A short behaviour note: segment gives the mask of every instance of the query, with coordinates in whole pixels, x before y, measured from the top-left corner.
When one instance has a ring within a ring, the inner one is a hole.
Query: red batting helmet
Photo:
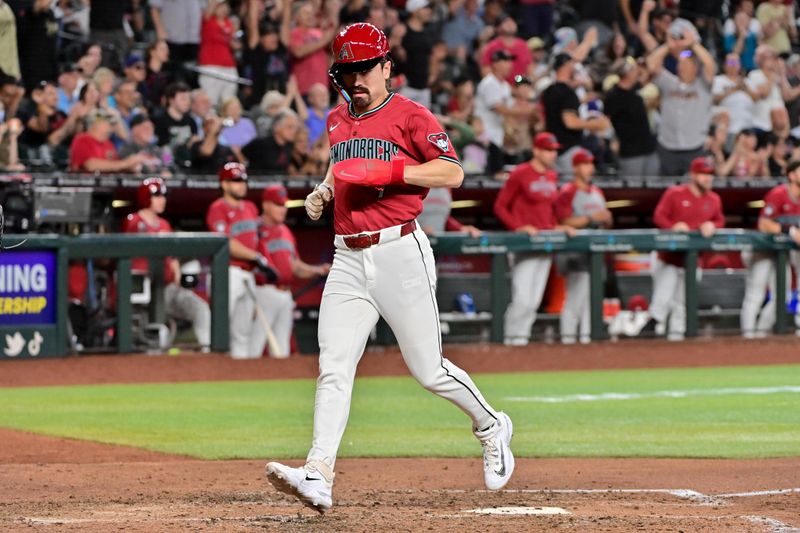
[[[137,189],[137,203],[140,209],[149,208],[151,203],[152,196],[161,195],[166,197],[167,191],[166,184],[162,178],[158,177],[149,177],[144,179]]]
[[[225,181],[239,180],[246,181],[248,178],[247,172],[245,167],[242,163],[236,162],[229,162],[219,169],[218,175],[220,182]]]
[[[370,69],[383,59],[389,57],[389,48],[388,41],[384,33],[374,25],[367,23],[354,23],[341,30],[335,37],[331,46],[334,61],[329,73],[333,82],[337,89],[341,90],[341,81],[338,74],[350,72],[362,72]]]

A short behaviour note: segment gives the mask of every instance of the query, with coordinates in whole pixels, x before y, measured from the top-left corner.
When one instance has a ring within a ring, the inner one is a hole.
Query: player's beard
[[[366,87],[353,87],[350,91],[351,99],[353,103],[354,107],[358,108],[363,109],[367,107],[371,104],[372,100],[371,95],[369,91]]]

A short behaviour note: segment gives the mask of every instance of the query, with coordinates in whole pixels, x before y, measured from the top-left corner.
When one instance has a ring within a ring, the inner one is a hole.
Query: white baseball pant
[[[183,287],[176,283],[171,283],[166,286],[164,291],[165,299],[165,310],[168,316],[191,322],[196,339],[201,346],[205,348],[210,347],[211,312],[208,303],[200,297],[193,291]]]
[[[512,280],[511,285],[512,299],[505,313],[504,335],[506,342],[511,343],[518,341],[529,341],[531,334],[531,329],[535,321],[538,309],[541,303],[547,283],[552,262],[552,256],[543,254],[512,254],[510,258],[512,262]]]
[[[591,341],[590,296],[590,272],[581,270],[570,270],[565,274],[566,288],[566,296],[560,316],[560,333],[562,342],[568,343],[577,341],[586,342]]]
[[[652,266],[653,292],[649,308],[649,313],[657,322],[662,323],[668,322],[667,330],[668,337],[681,338],[685,335],[686,327],[685,282],[685,269],[664,262],[653,252],[652,257]],[[700,272],[698,267],[698,277]]]
[[[279,289],[273,285],[261,285],[256,287],[254,291],[257,303],[263,312],[266,319],[271,328],[283,355],[290,354],[290,344],[294,318],[293,314],[295,306],[291,291]],[[260,322],[256,320],[250,339],[250,353],[259,355],[263,354],[267,341],[267,334]]]
[[[357,367],[370,333],[380,317],[384,318],[394,333],[406,364],[414,378],[426,389],[452,402],[470,417],[474,428],[484,429],[494,424],[497,414],[487,403],[469,376],[443,356],[436,294],[436,272],[433,254],[427,238],[421,229],[400,238],[400,226],[381,230],[381,243],[362,250],[349,250],[340,235],[335,238],[336,248],[331,270],[324,289],[319,318],[320,372],[317,384],[312,445],[307,460],[322,460],[333,467],[349,414],[353,384]]]
[[[257,358],[261,356],[250,351],[250,339],[254,326],[254,302],[250,292],[255,286],[254,274],[236,266],[229,266],[229,309],[230,331],[230,353],[232,358],[239,359]]]
[[[768,254],[756,252],[741,252],[742,260],[747,268],[744,296],[740,316],[740,325],[743,336],[748,337],[762,336],[770,333],[776,322],[776,304],[777,298],[774,297],[776,290],[776,260]],[[796,270],[800,273],[800,254],[793,250],[790,254],[790,263],[794,265]],[[791,271],[787,264],[786,277],[787,296],[791,293]],[[764,300],[768,289],[773,297],[764,305]]]

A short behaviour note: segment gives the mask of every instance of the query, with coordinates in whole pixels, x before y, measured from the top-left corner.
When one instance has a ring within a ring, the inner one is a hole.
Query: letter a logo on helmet
[[[354,56],[349,42],[344,42],[342,46],[337,57],[337,61],[346,62],[352,61]]]

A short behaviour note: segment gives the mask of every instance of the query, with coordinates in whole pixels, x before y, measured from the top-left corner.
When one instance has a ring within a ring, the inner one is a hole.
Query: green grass
[[[787,386],[800,386],[800,366],[785,366],[499,374],[473,376],[487,399],[511,415],[515,424],[514,451],[517,456],[568,456],[771,457],[800,455],[800,393],[700,395],[681,398],[649,397],[621,401],[611,400],[544,403],[512,400],[516,397],[598,394],[606,392],[649,393],[654,391]],[[0,426],[44,434],[120,444],[211,459],[304,457],[310,442],[315,382],[308,380],[13,388],[0,388]],[[456,407],[420,388],[412,378],[366,378],[357,380],[349,426],[343,438],[339,456],[476,456],[480,448],[470,433],[468,420]]]

